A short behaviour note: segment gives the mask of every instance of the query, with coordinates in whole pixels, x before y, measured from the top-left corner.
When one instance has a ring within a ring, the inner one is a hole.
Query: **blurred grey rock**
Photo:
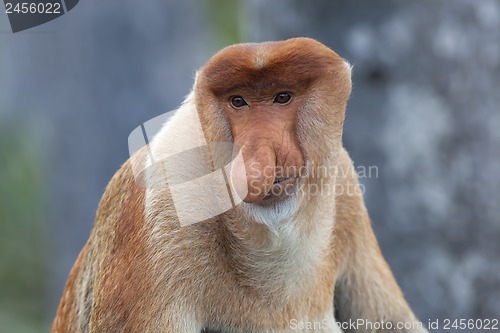
[[[499,315],[500,283],[500,110],[500,2],[495,0],[421,1],[412,3],[394,0],[376,1],[274,1],[254,0],[247,2],[248,12],[254,13],[245,22],[247,39],[257,41],[303,36],[313,37],[330,46],[354,65],[353,92],[348,108],[344,134],[345,143],[356,165],[379,167],[379,178],[361,179],[366,187],[366,200],[382,249],[414,310],[423,321],[438,318],[495,318]]]

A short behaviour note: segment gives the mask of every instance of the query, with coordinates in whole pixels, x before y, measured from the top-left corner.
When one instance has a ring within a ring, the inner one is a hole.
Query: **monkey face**
[[[229,47],[216,54],[199,72],[195,85],[196,106],[208,141],[230,141],[241,149],[245,166],[245,179],[236,179],[237,183],[245,182],[249,192],[243,200],[248,203],[270,204],[295,194],[302,177],[307,174],[305,165],[319,165],[330,159],[332,152],[341,145],[341,136],[346,102],[350,91],[350,67],[334,52],[319,42],[305,38],[297,38],[285,41],[256,44],[241,44]]]
[[[239,89],[229,94],[239,94],[229,96],[227,103],[221,103],[229,123],[234,142],[242,151],[246,172],[246,182],[248,186],[248,193],[244,201],[248,203],[252,203],[282,198],[293,193],[296,187],[301,170],[305,167],[304,156],[296,135],[296,122],[299,106],[303,97],[294,91],[275,91],[284,87],[278,87],[261,92],[256,92],[246,89]]]

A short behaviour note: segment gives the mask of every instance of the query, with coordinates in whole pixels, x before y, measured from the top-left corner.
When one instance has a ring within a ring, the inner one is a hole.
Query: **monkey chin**
[[[295,177],[291,177],[274,183],[269,192],[262,201],[255,203],[250,203],[242,202],[240,208],[247,219],[270,226],[274,226],[293,217],[297,213],[299,200],[300,188],[304,181],[303,179]]]

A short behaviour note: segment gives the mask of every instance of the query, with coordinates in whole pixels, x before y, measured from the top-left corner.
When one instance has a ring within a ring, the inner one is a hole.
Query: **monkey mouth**
[[[263,199],[264,202],[269,203],[282,200],[293,195],[296,191],[296,186],[298,182],[298,178],[291,176],[287,176],[285,177],[276,177],[269,191]]]
[[[278,184],[279,184],[283,183],[292,178],[293,177],[280,177],[282,178],[276,177],[273,183],[273,185]]]

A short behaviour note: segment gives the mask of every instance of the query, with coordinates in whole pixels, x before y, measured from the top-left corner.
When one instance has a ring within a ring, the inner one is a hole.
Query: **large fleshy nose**
[[[280,108],[254,106],[248,112],[230,116],[231,128],[235,145],[241,149],[245,172],[232,172],[232,182],[242,187],[246,184],[245,198],[241,197],[244,202],[255,203],[262,201],[268,194],[272,193],[273,186],[278,188],[280,184],[274,184],[275,179],[283,180],[289,177],[296,177],[298,171],[304,164],[303,156],[296,137],[295,120],[294,112],[286,112]]]
[[[254,203],[262,201],[264,197],[268,194],[275,179],[275,172],[276,160],[274,147],[264,143],[254,142],[254,144],[248,144],[242,147],[242,154],[246,173],[246,177],[245,181],[247,185],[248,192],[243,201],[249,203]]]
[[[276,180],[283,180],[299,177],[300,169],[305,164],[300,150],[297,145],[293,145],[291,140],[286,136],[272,142],[268,140],[253,140],[247,141],[247,144],[241,146],[241,150],[245,172],[232,172],[232,181],[240,187],[246,186],[247,191],[238,191],[238,193],[245,193],[246,195],[242,200],[248,203],[256,203],[262,201],[267,195],[271,193],[273,186],[279,186],[278,184],[274,184]]]

